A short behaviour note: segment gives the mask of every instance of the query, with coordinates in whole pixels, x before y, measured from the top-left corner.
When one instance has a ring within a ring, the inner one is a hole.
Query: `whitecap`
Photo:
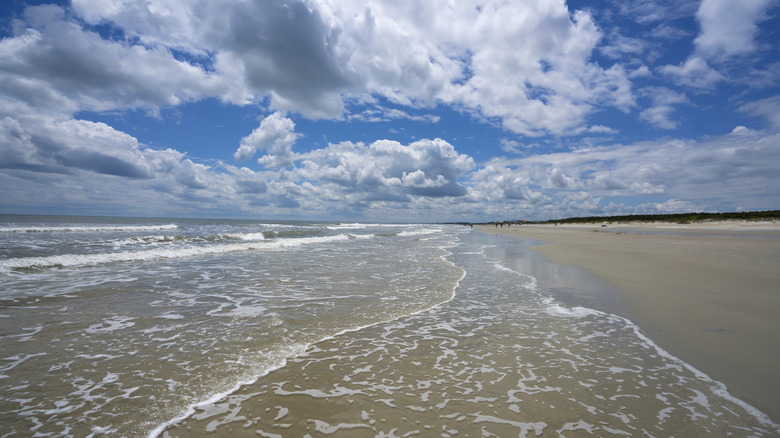
[[[11,233],[33,233],[38,232],[42,233],[61,232],[127,232],[150,231],[157,231],[177,229],[179,225],[173,224],[166,224],[162,225],[125,225],[127,226],[113,225],[75,226],[53,226],[49,227],[45,226],[9,227],[0,227],[0,232]]]

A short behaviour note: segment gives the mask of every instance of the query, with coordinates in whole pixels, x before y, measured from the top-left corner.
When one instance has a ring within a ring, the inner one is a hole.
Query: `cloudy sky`
[[[503,0],[79,0],[52,2],[5,0],[0,5],[0,213],[21,213],[376,221],[472,221],[694,211],[768,210],[780,208],[780,0]]]

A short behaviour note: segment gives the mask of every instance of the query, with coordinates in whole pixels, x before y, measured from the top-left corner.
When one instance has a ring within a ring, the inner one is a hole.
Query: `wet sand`
[[[586,309],[573,309],[550,300],[549,287],[567,279],[577,286],[571,293],[602,285],[575,268],[545,262],[542,256],[524,249],[532,241],[474,231],[460,234],[460,245],[453,247],[448,259],[463,272],[451,299],[427,310],[324,339],[288,359],[285,365],[226,395],[193,407],[192,415],[168,425],[160,437],[264,436],[355,437],[487,437],[674,436],[680,438],[709,436],[732,437],[780,436],[780,427],[722,392],[722,386],[661,351],[624,318]]]
[[[574,226],[528,225],[498,228],[482,227],[483,231],[533,239],[547,243],[531,248],[552,262],[579,267],[615,290],[618,299],[605,301],[602,309],[630,319],[658,344],[672,354],[727,385],[730,393],[766,413],[776,422],[780,422],[780,322],[780,224],[728,222],[703,225],[677,225],[647,224],[627,226],[612,224],[603,229],[599,224]]]

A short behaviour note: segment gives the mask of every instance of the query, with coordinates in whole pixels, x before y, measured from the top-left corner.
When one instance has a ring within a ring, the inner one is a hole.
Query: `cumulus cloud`
[[[589,60],[602,35],[589,13],[569,10],[563,2],[528,0],[521,2],[457,2],[391,3],[379,1],[318,1],[192,2],[180,0],[118,1],[108,3],[91,0],[73,0],[73,10],[87,23],[114,26],[143,43],[129,47],[107,41],[103,44],[118,50],[158,52],[161,59],[169,55],[168,48],[186,53],[192,61],[189,81],[182,81],[185,71],[172,75],[168,94],[147,90],[151,104],[170,105],[197,96],[214,96],[240,105],[267,98],[272,109],[299,113],[312,118],[339,118],[346,110],[345,103],[366,94],[380,96],[396,104],[414,107],[434,105],[439,102],[461,106],[480,117],[499,118],[508,130],[525,135],[575,134],[583,131],[587,117],[601,107],[616,107],[625,112],[635,105],[629,81],[620,65],[604,68]],[[159,59],[157,71],[177,67],[168,60]],[[112,77],[105,78],[106,84],[118,82]],[[385,117],[404,117],[385,113]]]
[[[6,116],[0,122],[0,139],[10,147],[3,147],[0,157],[0,167],[41,173],[76,174],[80,171],[129,179],[148,180],[159,188],[164,186],[159,184],[165,179],[190,188],[199,189],[208,187],[214,178],[208,166],[190,161],[185,154],[171,149],[155,150],[141,146],[135,138],[112,128],[106,124],[74,119],[58,120],[47,120],[42,123],[22,121]]]
[[[218,95],[226,89],[224,80],[192,64],[178,60],[165,48],[130,45],[104,39],[98,33],[85,30],[76,22],[69,19],[61,7],[49,5],[26,8],[26,23],[15,22],[16,35],[0,40],[0,83],[6,84],[3,88],[4,95],[35,107],[45,107],[58,103],[61,110],[70,112],[78,110],[101,111],[134,108],[145,108],[155,113],[159,107],[176,105],[201,98],[205,95]]]
[[[667,212],[662,208],[654,209],[650,205],[700,206],[707,206],[711,209],[735,208],[748,198],[757,203],[746,208],[765,208],[766,202],[770,204],[778,202],[780,198],[774,189],[780,181],[776,164],[780,158],[780,136],[741,129],[733,133],[699,142],[672,140],[664,140],[624,145],[604,146],[576,151],[533,156],[509,160],[495,160],[473,174],[466,182],[472,189],[472,196],[497,201],[501,198],[508,200],[525,198],[524,191],[537,191],[553,201],[562,214],[576,214],[609,210],[605,202],[614,202],[609,198],[624,199],[631,197],[669,198],[663,201],[654,201],[616,208],[616,213],[630,211],[648,211]],[[602,200],[595,207],[594,199]]]
[[[37,118],[24,114],[4,115],[0,121],[0,183],[4,188],[2,202],[7,208],[17,205],[25,205],[29,208],[46,205],[55,205],[64,213],[81,214],[88,204],[93,210],[106,208],[105,213],[120,211],[131,211],[138,214],[182,213],[191,202],[191,211],[197,212],[196,204],[224,205],[225,194],[232,191],[233,182],[208,166],[191,160],[182,153],[171,149],[157,150],[142,146],[136,139],[105,124],[68,118]]]
[[[140,158],[140,153],[137,142],[133,137],[117,131],[105,124],[79,120],[48,120],[43,123],[31,123],[19,120],[10,116],[5,116],[0,122],[0,138],[3,142],[0,158],[0,167],[24,169],[48,173],[72,173],[75,168],[105,174],[133,178],[149,178],[151,169]]]
[[[521,172],[516,172],[509,168],[498,164],[489,164],[474,173],[470,179],[471,190],[469,196],[476,201],[500,202],[507,201],[524,201],[534,204],[544,200],[550,201],[542,195],[537,186],[534,188],[529,177]]]
[[[369,144],[344,142],[294,155],[294,165],[286,169],[258,171],[221,163],[212,167],[192,161],[185,154],[171,149],[153,150],[138,143],[137,139],[95,122],[65,119],[36,124],[25,118],[6,115],[0,121],[0,169],[0,183],[5,188],[0,199],[5,206],[60,203],[78,213],[78,207],[99,201],[106,207],[118,202],[129,213],[155,212],[205,214],[232,211],[256,212],[261,210],[266,214],[333,215],[335,211],[355,217],[393,217],[408,208],[418,208],[430,218],[479,217],[523,211],[524,217],[544,217],[600,213],[664,212],[687,207],[701,209],[760,208],[780,201],[775,189],[780,183],[775,163],[780,162],[780,136],[740,128],[730,134],[701,141],[666,140],[606,146],[510,159],[496,159],[478,166],[471,157],[457,152],[450,143],[439,139],[417,141],[407,144],[382,139]],[[624,203],[634,197],[640,202]]]
[[[365,193],[373,199],[400,200],[408,200],[410,196],[427,196],[432,197],[463,196],[467,191],[458,181],[460,177],[475,166],[472,158],[456,152],[452,145],[441,139],[422,140],[406,145],[385,139],[368,144],[346,142],[330,145],[326,148],[315,150],[301,155],[302,165],[298,172],[301,178],[318,180],[334,184],[344,191]]]
[[[31,203],[30,199],[66,205],[63,211],[91,202],[122,209],[130,214],[153,211],[157,214],[190,212],[197,215],[229,211],[254,211],[262,206],[264,212],[282,214],[294,210],[311,214],[332,214],[336,205],[356,215],[363,214],[377,204],[392,205],[424,202],[419,200],[465,197],[468,188],[459,181],[476,166],[470,157],[457,153],[452,145],[441,139],[421,140],[407,145],[384,139],[368,144],[345,142],[294,155],[290,148],[296,137],[292,122],[277,112],[264,119],[259,128],[245,138],[243,146],[262,148],[270,153],[260,160],[297,165],[287,169],[256,171],[223,163],[213,166],[195,162],[182,153],[173,149],[157,150],[144,146],[133,137],[101,123],[66,118],[48,119],[4,115],[0,120],[0,182],[6,189],[0,199],[7,207]],[[44,198],[33,193],[47,193]],[[240,149],[236,153],[249,153]]]
[[[573,11],[563,0],[394,2],[374,0],[199,1],[179,0],[73,0],[69,8],[48,5],[27,7],[0,42],[0,178],[3,205],[23,205],[24,200],[39,197],[41,205],[61,198],[75,207],[91,199],[108,204],[120,199],[140,214],[154,205],[156,214],[202,211],[205,205],[216,210],[289,214],[291,209],[325,217],[335,211],[355,215],[409,206],[431,212],[483,215],[521,207],[542,216],[559,208],[573,211],[680,208],[684,206],[733,205],[749,190],[777,204],[777,195],[767,188],[777,187],[778,100],[775,96],[740,106],[742,113],[767,119],[769,133],[738,128],[730,135],[699,141],[664,141],[584,148],[603,140],[560,142],[545,136],[617,134],[616,129],[591,119],[602,110],[637,111],[639,120],[660,129],[675,129],[683,123],[674,116],[681,106],[693,103],[676,86],[703,93],[729,80],[724,60],[757,50],[755,29],[772,3],[768,0],[750,0],[738,8],[721,0],[704,0],[696,13],[694,3],[668,0],[627,0],[614,7],[652,29],[647,34],[680,38],[675,19],[695,14],[702,28],[693,52],[681,64],[653,67],[657,46],[633,36],[603,30],[591,9]],[[153,148],[105,123],[86,120],[91,112],[118,114],[139,109],[159,118],[165,109],[206,99],[251,106],[269,115],[235,147],[234,158],[240,163],[262,151],[259,170],[191,158],[181,150]],[[505,130],[495,147],[523,158],[478,163],[445,140],[343,142],[304,152],[292,151],[298,139],[294,117],[380,122],[406,120],[424,123],[440,122],[431,109],[444,106]],[[530,156],[531,141],[546,145],[580,145],[576,151]],[[761,84],[775,84],[774,66],[767,66]],[[626,196],[647,199],[642,205],[621,205]]]
[[[269,153],[257,161],[269,167],[284,167],[292,164],[293,158],[292,146],[300,136],[295,130],[294,122],[277,111],[263,119],[258,127],[252,133],[241,139],[240,145],[234,154],[234,158],[238,161],[242,161],[252,157],[257,150],[265,150]]]
[[[0,41],[0,86],[7,97],[36,108],[54,104],[70,115],[82,110],[107,111],[142,108],[155,115],[162,108],[211,97],[238,105],[259,104],[276,111],[298,113],[311,118],[342,118],[373,121],[407,119],[435,123],[436,116],[411,114],[406,110],[380,107],[350,110],[378,97],[398,105],[416,108],[447,104],[487,120],[496,120],[508,131],[527,136],[589,134],[588,117],[608,107],[628,112],[637,106],[631,81],[648,68],[627,72],[619,62],[607,67],[593,61],[595,50],[618,61],[647,51],[650,44],[616,31],[605,36],[588,10],[570,10],[564,2],[526,0],[519,2],[447,2],[403,3],[321,0],[198,2],[179,0],[117,1],[74,0],[69,10],[54,6],[28,7],[23,18],[13,23],[14,35]],[[769,0],[751,0],[737,9],[720,0],[705,0],[696,13],[703,29],[696,41],[697,54],[681,64],[662,67],[659,71],[682,85],[704,90],[725,79],[706,62],[718,53],[734,54],[753,49],[755,26],[769,6]],[[662,23],[692,13],[687,6],[667,1],[623,1],[619,9],[646,24]],[[656,106],[644,111],[641,119],[670,128],[664,117],[669,108]],[[83,25],[102,26],[122,38],[109,38]]]
[[[674,129],[678,127],[680,122],[671,118],[675,110],[675,105],[686,104],[691,103],[685,95],[663,87],[650,87],[642,90],[642,94],[649,97],[652,105],[640,112],[640,119],[648,122],[656,127],[664,129]]]
[[[723,75],[711,68],[705,60],[699,57],[691,57],[681,64],[677,66],[670,65],[664,66],[659,69],[661,73],[669,76],[676,80],[676,82],[682,85],[702,90],[711,89],[716,83],[726,79]]]
[[[756,49],[755,38],[758,29],[756,23],[764,17],[764,13],[773,2],[772,0],[744,0],[737,3],[727,0],[703,0],[700,5],[697,14],[701,27],[701,32],[695,40],[696,49],[705,56],[716,58],[725,58],[751,52]]]
[[[487,116],[500,119],[507,130],[534,137],[545,133],[570,134],[582,129],[586,117],[596,106],[605,105],[627,110],[635,104],[623,69],[616,65],[608,69],[603,69],[588,60],[601,35],[589,14],[579,11],[570,15],[564,4],[527,2],[532,4],[518,5],[507,3],[482,9],[491,13],[482,13],[473,25],[464,23],[462,28],[466,35],[477,35],[472,47],[463,47],[471,54],[468,67],[473,74],[462,83],[449,87],[442,98],[449,102],[461,102]]]
[[[503,138],[498,141],[502,150],[509,153],[518,154],[522,153],[522,149],[523,145],[518,141],[505,138]]]

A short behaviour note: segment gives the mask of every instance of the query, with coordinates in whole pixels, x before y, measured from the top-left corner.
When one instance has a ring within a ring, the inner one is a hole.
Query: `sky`
[[[580,216],[780,210],[780,1],[776,0],[503,0],[76,0],[60,2],[4,0],[0,5],[0,213],[323,220],[383,222],[471,222],[520,219],[541,220]]]

